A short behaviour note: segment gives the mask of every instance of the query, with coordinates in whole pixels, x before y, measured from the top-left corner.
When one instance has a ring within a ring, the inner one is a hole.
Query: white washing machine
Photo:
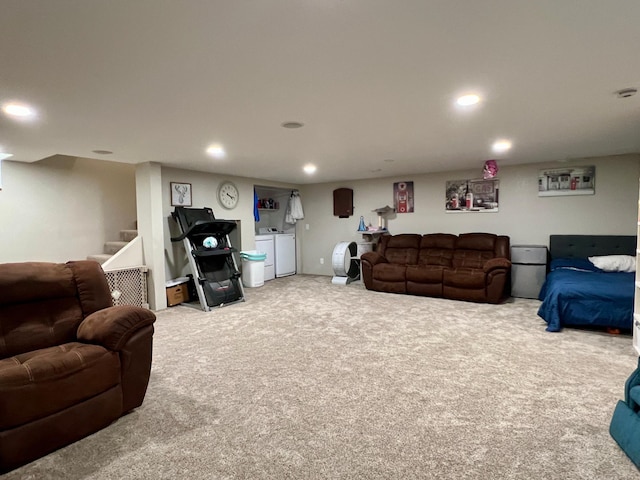
[[[274,234],[275,242],[275,277],[282,277],[296,274],[296,239],[295,234],[291,233]]]

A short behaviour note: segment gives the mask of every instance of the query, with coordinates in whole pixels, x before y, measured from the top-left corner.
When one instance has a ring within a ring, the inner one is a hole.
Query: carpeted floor
[[[557,333],[544,332],[545,324],[536,314],[539,301],[516,299],[499,306],[369,292],[359,283],[343,286],[331,285],[329,277],[295,275],[246,290],[247,302],[205,312],[182,305],[157,313],[152,379],[143,405],[104,430],[4,476],[8,479],[456,479],[639,479],[640,474],[607,433],[615,402],[622,397],[625,380],[637,365],[630,337],[570,329]]]

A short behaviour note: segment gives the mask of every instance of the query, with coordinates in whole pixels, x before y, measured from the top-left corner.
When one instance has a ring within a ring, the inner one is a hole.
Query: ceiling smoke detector
[[[289,121],[281,124],[282,127],[292,129],[300,128],[304,126],[304,124],[300,122],[294,121]]]
[[[624,88],[626,89],[617,90],[619,91],[615,92],[618,98],[627,98],[632,96],[636,94],[638,89],[634,88]]]

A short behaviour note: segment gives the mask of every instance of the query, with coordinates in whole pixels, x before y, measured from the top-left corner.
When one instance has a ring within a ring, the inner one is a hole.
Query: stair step
[[[87,256],[87,260],[92,260],[96,261],[101,264],[102,264],[114,255],[106,254],[94,254],[96,255],[91,255]]]
[[[122,241],[109,241],[104,244],[104,253],[106,254],[110,254],[112,255],[116,253],[121,249],[128,244],[128,242]]]
[[[120,233],[120,240],[124,242],[129,242],[131,241],[138,236],[138,231],[136,230],[121,230]]]

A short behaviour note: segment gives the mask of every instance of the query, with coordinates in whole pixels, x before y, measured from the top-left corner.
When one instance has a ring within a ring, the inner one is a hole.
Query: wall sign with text
[[[499,179],[464,179],[446,181],[445,206],[446,213],[462,213],[473,212],[492,213],[498,211],[499,199]]]

